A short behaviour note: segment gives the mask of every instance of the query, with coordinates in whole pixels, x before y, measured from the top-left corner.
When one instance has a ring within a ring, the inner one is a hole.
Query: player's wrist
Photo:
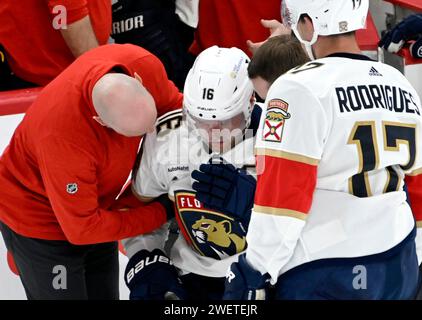
[[[160,206],[160,207],[164,209],[164,212],[166,216],[166,221],[173,219],[175,216],[175,210],[173,201],[170,200],[167,194],[164,194],[155,199],[154,203],[158,203]]]

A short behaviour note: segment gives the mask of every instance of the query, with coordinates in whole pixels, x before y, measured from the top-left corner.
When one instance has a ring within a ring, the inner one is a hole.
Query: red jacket
[[[214,45],[222,47],[237,47],[241,49],[251,57],[251,52],[247,49],[246,41],[250,40],[254,42],[259,42],[265,40],[269,35],[269,30],[263,27],[260,22],[261,18],[269,20],[274,19],[281,21],[281,0],[266,0],[262,1],[252,0],[200,0],[199,5],[199,23],[195,35],[195,40],[190,50],[193,54],[197,55],[204,50]]]
[[[43,86],[49,82],[75,60],[73,55],[62,37],[61,32],[53,28],[53,19],[58,15],[52,10],[58,5],[64,6],[67,10],[67,25],[77,21],[89,15],[99,44],[107,44],[111,29],[111,0],[106,0],[0,0],[0,42],[6,50],[11,69],[17,76],[27,81]]]
[[[156,203],[127,211],[114,211],[108,210],[124,184],[134,164],[140,141],[139,137],[131,138],[125,137],[99,124],[92,118],[96,113],[91,101],[91,92],[97,80],[112,69],[120,70],[132,76],[136,72],[143,78],[143,84],[154,97],[159,114],[182,106],[182,96],[172,82],[168,80],[162,63],[152,54],[137,46],[116,44],[103,46],[92,50],[79,58],[45,88],[27,112],[25,117],[16,130],[9,145],[0,159],[0,220],[19,234],[29,237],[54,240],[67,240],[75,244],[85,244],[111,241],[125,238],[152,231],[166,221],[165,211],[160,204]]]

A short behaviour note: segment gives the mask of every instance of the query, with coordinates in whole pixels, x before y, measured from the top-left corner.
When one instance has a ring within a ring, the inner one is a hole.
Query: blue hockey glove
[[[418,40],[411,46],[411,53],[413,57],[418,58],[422,58],[422,14],[416,14],[408,17],[401,22],[386,34],[384,35],[379,44],[379,46],[384,48],[388,51],[394,53],[398,52],[409,40]]]
[[[417,41],[412,44],[411,43],[410,50],[412,57],[422,59],[422,37],[420,37]]]
[[[225,291],[223,296],[223,300],[267,300],[267,290],[269,278],[268,274],[264,275],[250,266],[246,260],[246,254],[239,255],[239,261],[232,264],[227,274],[225,284]]]
[[[161,250],[156,249],[151,252],[146,250],[142,250],[135,254],[129,261],[125,270],[125,281],[130,291],[130,300],[181,300],[186,298],[186,293],[178,276],[178,272],[169,259]]]
[[[219,164],[202,164],[199,169],[192,172],[192,178],[196,180],[192,186],[196,193],[196,198],[211,209],[222,211],[224,213],[228,213],[237,218],[247,227],[249,223],[252,207],[253,207],[256,184],[256,180],[244,170],[236,169],[233,165],[229,164],[217,163]]]

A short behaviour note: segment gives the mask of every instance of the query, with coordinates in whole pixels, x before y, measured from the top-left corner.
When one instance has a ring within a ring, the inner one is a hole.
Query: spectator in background
[[[258,46],[260,42],[268,38],[268,28],[272,34],[276,34],[291,33],[286,29],[277,21],[281,21],[281,0],[275,0],[258,1],[254,0],[227,0],[223,1],[207,0],[199,0],[199,16],[197,28],[193,44],[190,49],[193,54],[197,55],[206,48],[216,45],[223,47],[238,47],[251,56],[253,51]]]
[[[116,43],[129,43],[141,46],[160,58],[166,69],[169,79],[173,80],[180,90],[182,90],[185,79],[194,59],[188,50],[193,40],[194,29],[189,21],[193,16],[191,7],[192,1],[176,0],[116,0],[112,7],[112,17],[113,21],[112,28],[112,36]]]
[[[396,53],[406,45],[410,45],[409,48],[412,57],[422,59],[422,14],[416,14],[410,16],[406,18],[391,30],[384,35],[379,44],[380,47],[382,47],[392,53]]]
[[[287,35],[282,35],[270,38],[257,49],[248,67],[248,74],[254,86],[255,91],[259,95],[261,99],[265,100],[269,89],[273,82],[280,76],[288,70],[287,66],[301,66],[310,60],[307,54],[302,48],[301,43],[294,37]]]
[[[113,21],[112,36],[116,43],[130,43],[138,45],[148,50],[157,56],[162,61],[171,80],[182,90],[188,72],[193,63],[195,57],[204,50],[214,45],[222,47],[237,47],[251,55],[269,35],[290,34],[290,30],[288,30],[277,20],[281,19],[280,0],[255,1],[251,0],[226,0],[222,1],[208,0],[117,0],[113,5]]]
[[[0,90],[7,90],[31,86],[45,86],[78,57],[85,52],[100,45],[107,43],[109,37],[111,24],[111,0],[23,0],[19,1],[9,0],[0,0],[0,44],[3,48],[2,52],[5,58],[2,64],[2,70],[0,86]]]

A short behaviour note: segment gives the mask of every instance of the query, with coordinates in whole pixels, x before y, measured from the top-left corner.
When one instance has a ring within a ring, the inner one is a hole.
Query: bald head
[[[127,75],[116,73],[111,73],[105,75],[97,81],[93,89],[92,98],[94,107],[100,119],[104,124],[122,135],[131,137],[136,136],[140,136],[144,134],[154,127],[157,115],[156,107],[154,100],[150,94],[142,85],[139,81]]]

